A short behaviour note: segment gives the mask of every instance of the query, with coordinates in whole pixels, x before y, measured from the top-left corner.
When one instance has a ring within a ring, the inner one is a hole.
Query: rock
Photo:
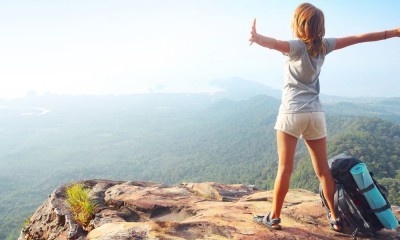
[[[230,185],[222,184],[211,182],[207,182],[203,183],[184,183],[180,186],[186,188],[193,193],[199,196],[210,199],[221,201],[237,201],[240,197],[254,193],[253,188],[242,184],[238,184]]]
[[[239,184],[229,185],[210,182],[202,183],[185,183],[175,186],[170,186],[149,182],[93,180],[80,182],[92,190],[88,193],[98,204],[94,218],[91,222],[92,230],[84,229],[75,223],[65,201],[65,190],[67,186],[61,186],[52,193],[47,201],[38,209],[21,235],[19,239],[77,239],[100,240],[147,239],[241,239],[245,240],[262,239],[348,239],[349,236],[333,232],[329,230],[325,211],[317,194],[302,190],[290,190],[285,200],[284,208],[281,214],[283,231],[272,231],[253,222],[252,214],[262,215],[270,208],[273,195],[271,191],[256,191],[254,187]],[[390,239],[395,236],[395,232],[381,231],[376,239]]]

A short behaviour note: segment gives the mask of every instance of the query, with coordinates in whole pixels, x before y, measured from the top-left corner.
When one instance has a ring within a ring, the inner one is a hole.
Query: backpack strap
[[[339,212],[339,189],[343,189],[343,185],[341,184],[335,184],[335,188],[336,188],[338,189],[335,189],[334,198],[334,210],[335,214],[338,214]]]
[[[363,194],[371,190],[375,187],[374,183],[371,183],[369,186],[363,189],[358,190],[361,191],[359,192]]]
[[[339,192],[339,196],[338,201],[339,209],[343,212],[350,213],[348,214],[343,215],[345,222],[349,223],[353,232],[353,237],[354,237],[360,232],[364,234],[369,236],[373,236],[375,232],[369,222],[368,222],[360,211],[359,206],[355,205],[353,201],[343,188],[339,185],[338,192]]]
[[[386,200],[387,204],[379,208],[373,209],[371,209],[373,213],[378,213],[386,210],[390,208],[391,207]],[[369,186],[363,189],[360,189],[359,192],[363,194],[375,188],[375,184],[373,183],[372,182]]]
[[[377,213],[384,211],[388,209],[390,209],[390,205],[388,204],[385,205],[381,207],[376,209],[372,209],[372,212]]]

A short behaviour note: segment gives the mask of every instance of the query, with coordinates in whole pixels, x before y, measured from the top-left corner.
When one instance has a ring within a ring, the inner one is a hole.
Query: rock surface
[[[67,239],[108,240],[143,239],[271,239],[349,239],[348,235],[339,234],[329,230],[325,210],[322,206],[318,195],[304,190],[290,190],[286,198],[281,217],[283,231],[272,231],[252,221],[252,214],[261,215],[271,207],[272,191],[257,191],[250,186],[242,185],[228,185],[209,182],[205,183],[185,183],[175,186],[170,186],[149,182],[129,181],[89,180],[81,182],[90,190],[90,197],[98,203],[95,216],[86,230],[74,222],[73,218],[65,199],[65,190],[67,186],[62,186],[55,190],[31,218],[29,223],[21,233],[20,240],[27,239]],[[374,239],[395,239],[395,232],[383,230]]]

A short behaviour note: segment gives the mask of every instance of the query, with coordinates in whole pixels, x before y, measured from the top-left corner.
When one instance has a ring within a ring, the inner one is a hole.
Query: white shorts
[[[305,112],[303,113],[295,113],[279,114],[274,128],[277,130],[284,132],[298,138],[301,137],[307,140],[316,140],[321,138],[326,137],[327,133],[326,121],[324,112]]]

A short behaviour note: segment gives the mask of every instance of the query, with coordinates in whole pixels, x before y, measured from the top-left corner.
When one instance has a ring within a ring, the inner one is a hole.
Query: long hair
[[[319,54],[325,54],[325,46],[323,40],[325,33],[325,24],[324,15],[322,11],[309,3],[303,3],[296,8],[292,24],[293,31],[298,38],[305,42],[308,51],[311,55],[315,57]]]

